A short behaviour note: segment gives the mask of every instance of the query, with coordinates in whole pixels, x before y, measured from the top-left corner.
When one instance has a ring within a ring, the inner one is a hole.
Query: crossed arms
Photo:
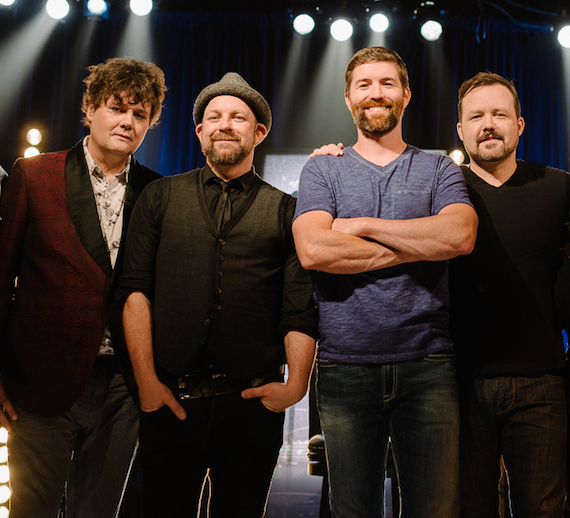
[[[474,209],[465,203],[454,203],[443,208],[437,215],[405,220],[392,220],[368,217],[334,219],[330,213],[320,210],[310,211],[302,214],[293,222],[293,230],[298,256],[303,267],[309,270],[318,270],[335,274],[353,274],[376,270],[414,261],[439,261],[470,253],[474,248],[478,220]]]

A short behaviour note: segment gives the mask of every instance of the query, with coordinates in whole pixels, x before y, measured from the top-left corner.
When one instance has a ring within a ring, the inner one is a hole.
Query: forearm
[[[287,386],[297,398],[297,401],[303,398],[307,391],[315,356],[315,339],[299,331],[291,330],[285,335],[284,342],[288,367],[288,373]]]
[[[298,217],[293,226],[293,232],[298,256],[303,267],[308,270],[317,270],[334,274],[354,274],[386,268],[404,263],[419,260],[411,255],[374,241],[370,241],[358,236],[334,229],[332,216],[314,213],[307,213]]]
[[[349,235],[372,239],[406,254],[412,255],[419,260],[437,261],[450,259],[459,255],[467,254],[472,251],[476,238],[477,220],[474,209],[465,204],[457,204],[447,207],[438,214],[433,216],[406,220],[393,220],[374,218],[364,218],[338,219],[333,222],[332,228]]]
[[[158,380],[155,369],[152,345],[152,314],[150,302],[144,294],[140,292],[132,292],[127,299],[123,311],[123,325],[127,347],[133,368],[138,387],[149,385]]]

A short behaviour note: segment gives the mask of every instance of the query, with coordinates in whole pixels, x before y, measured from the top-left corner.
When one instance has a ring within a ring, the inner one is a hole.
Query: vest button
[[[218,311],[220,311],[222,308],[223,307],[219,304],[215,304],[214,308]]]
[[[203,321],[203,325],[206,326],[210,325],[210,319],[206,319]]]
[[[219,273],[218,271],[219,277],[223,277],[223,272],[219,271]]]
[[[222,294],[223,291],[222,288],[218,288],[217,291],[218,294]]]
[[[220,255],[219,258],[220,262],[225,260],[223,256]]]
[[[219,242],[222,246],[226,244],[225,240],[223,239],[219,239]]]

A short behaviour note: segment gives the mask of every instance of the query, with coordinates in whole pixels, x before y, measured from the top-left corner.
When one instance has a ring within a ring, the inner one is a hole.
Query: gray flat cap
[[[269,132],[272,124],[272,116],[270,106],[262,95],[250,86],[238,73],[233,72],[229,72],[224,75],[220,81],[209,85],[202,90],[196,99],[193,109],[193,119],[196,126],[202,122],[204,111],[209,102],[215,97],[222,95],[229,95],[237,97],[241,99],[251,108],[255,115],[258,122],[264,124]]]

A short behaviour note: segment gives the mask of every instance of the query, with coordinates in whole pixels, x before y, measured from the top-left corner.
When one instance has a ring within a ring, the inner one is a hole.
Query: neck
[[[127,163],[128,157],[121,154],[116,155],[108,153],[103,153],[99,152],[99,149],[91,145],[91,139],[88,139],[87,148],[94,161],[101,170],[107,177],[111,181],[114,176],[122,171]]]
[[[404,152],[407,146],[402,137],[401,127],[399,124],[396,128],[387,134],[378,136],[365,133],[358,129],[358,141],[353,145],[353,149],[360,155],[367,160],[379,166],[385,166],[394,160]]]
[[[491,185],[500,186],[510,179],[516,170],[517,166],[516,157],[514,153],[502,161],[494,162],[481,162],[479,163],[472,159],[469,165],[470,169],[478,176]]]
[[[246,159],[239,163],[238,164],[226,165],[213,164],[208,158],[206,161],[207,165],[209,166],[213,173],[224,181],[230,181],[243,175],[247,173],[252,169],[253,163],[253,157],[250,159]]]

